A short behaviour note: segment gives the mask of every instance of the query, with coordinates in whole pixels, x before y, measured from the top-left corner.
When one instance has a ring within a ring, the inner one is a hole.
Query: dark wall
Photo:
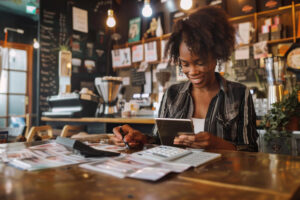
[[[21,34],[9,31],[8,34],[8,42],[13,42],[27,44],[32,44],[33,42],[33,38],[37,38],[37,30],[38,22],[31,19],[16,15],[1,11],[0,12],[0,40],[4,40],[4,28],[7,27],[22,29],[24,30],[24,34]]]
[[[116,32],[120,33],[122,36],[120,44],[127,42],[128,38],[129,20],[136,17],[141,17],[142,19],[141,31],[141,35],[150,27],[148,27],[151,17],[147,18],[142,16],[142,9],[145,1],[133,0],[122,0],[122,5],[119,10],[116,11],[117,21],[117,25]],[[151,5],[153,12],[153,16],[159,16],[157,15],[163,16],[162,24],[163,26],[163,30],[164,34],[172,32],[172,19],[171,17],[174,12],[180,11],[184,12],[186,11],[181,10],[179,5],[181,0],[169,0],[162,4],[160,0],[151,0]],[[204,0],[197,0],[199,1],[194,1],[193,8],[195,8],[206,5]]]
[[[59,91],[59,79],[58,75],[59,61],[59,52],[63,46],[67,47],[72,53],[72,58],[80,60],[81,64],[78,66],[72,65],[71,92],[79,90],[83,87],[90,87],[97,93],[94,87],[94,79],[99,76],[110,75],[113,73],[111,68],[110,59],[110,52],[112,44],[110,35],[114,30],[107,29],[105,23],[107,15],[107,9],[112,8],[117,9],[118,5],[111,4],[111,0],[67,0],[40,0],[40,39],[41,43],[40,54],[41,59],[40,64],[39,82],[40,87],[39,92],[39,105],[40,113],[49,109],[47,98],[48,96],[57,95]],[[81,32],[73,30],[72,7],[76,7],[88,11],[88,33]],[[84,64],[86,60],[95,61],[95,68],[89,68]]]

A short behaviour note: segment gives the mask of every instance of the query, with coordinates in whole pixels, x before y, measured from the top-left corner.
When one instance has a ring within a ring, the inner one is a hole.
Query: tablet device
[[[178,135],[178,132],[190,132],[194,133],[194,129],[192,120],[190,119],[184,119],[164,118],[155,118],[155,120],[158,130],[158,132],[161,144],[163,145],[167,145],[172,146],[174,138]]]

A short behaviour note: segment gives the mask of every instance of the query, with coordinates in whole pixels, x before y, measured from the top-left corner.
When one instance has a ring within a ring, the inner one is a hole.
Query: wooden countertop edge
[[[41,119],[42,121],[51,122],[98,122],[117,123],[130,123],[147,124],[155,124],[155,119],[153,118],[137,118],[139,117],[131,118],[56,118],[42,117]],[[256,123],[256,124],[258,127],[261,121],[261,120],[257,120]]]
[[[155,119],[153,118],[114,118],[56,118],[42,117],[41,119],[42,121],[51,122],[98,122],[117,123],[129,123],[146,124],[155,124]]]

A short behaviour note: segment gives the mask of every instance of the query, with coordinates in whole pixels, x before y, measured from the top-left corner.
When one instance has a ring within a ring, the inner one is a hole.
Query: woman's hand
[[[216,136],[215,136],[208,132],[200,132],[200,133],[193,135],[179,135],[181,136],[175,138],[174,140],[174,144],[179,145],[184,145],[193,148],[215,149],[219,149],[236,150],[236,147],[232,144]]]
[[[127,125],[120,126],[113,128],[113,132],[115,136],[112,139],[114,143],[115,144],[119,146],[125,146],[125,144],[124,142],[128,143],[129,147],[132,148],[137,148],[142,147],[146,142],[147,144],[147,137],[139,131],[134,129],[128,125],[126,124]]]

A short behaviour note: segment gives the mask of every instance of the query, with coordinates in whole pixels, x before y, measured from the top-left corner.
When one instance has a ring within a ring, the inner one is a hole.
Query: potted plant
[[[264,151],[270,153],[274,153],[291,154],[291,138],[293,130],[299,130],[300,108],[300,104],[298,100],[298,94],[299,88],[295,88],[291,93],[283,97],[282,101],[272,104],[272,108],[268,112],[263,118],[261,125],[265,129],[264,140]]]

